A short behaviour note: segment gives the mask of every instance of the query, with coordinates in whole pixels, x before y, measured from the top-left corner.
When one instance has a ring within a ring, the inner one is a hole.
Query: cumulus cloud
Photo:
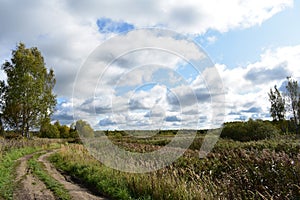
[[[226,91],[227,117],[226,121],[245,119],[250,117],[255,118],[259,118],[270,119],[269,111],[270,105],[268,101],[268,92],[274,85],[278,85],[280,89],[284,89],[286,82],[286,77],[291,76],[299,80],[300,78],[300,71],[298,67],[300,64],[300,45],[289,46],[272,49],[267,49],[261,56],[260,60],[254,63],[249,64],[245,66],[237,67],[231,69],[224,65],[217,64],[216,66],[224,82],[224,86]]]
[[[79,3],[79,1],[65,1],[65,8],[74,14],[90,18],[99,15],[103,15],[115,20],[124,20],[138,27],[166,26],[166,27],[187,33],[203,33],[209,29],[214,29],[218,31],[225,32],[231,29],[240,27],[243,28],[261,24],[264,21],[268,19],[277,13],[293,5],[293,0],[269,0],[261,1],[257,0],[247,1],[242,1],[232,0],[226,1],[216,0],[206,1],[202,0],[198,1],[192,0],[181,1],[180,3],[170,0],[153,2],[148,0],[134,1],[130,1],[126,0],[121,2],[116,0],[109,1],[109,2],[93,0],[89,0],[84,3]]]
[[[252,68],[247,72],[245,76],[246,80],[248,80],[254,83],[260,84],[265,82],[275,80],[282,79],[282,77],[287,77],[287,76],[292,73],[285,67],[287,67],[287,63],[285,61],[284,63],[280,63],[279,65],[274,67],[271,69],[267,68],[269,67],[261,68]]]
[[[77,116],[90,121],[92,125],[97,126],[113,127],[117,124],[119,128],[138,127],[153,128],[157,122],[160,127],[166,121],[178,120],[187,127],[197,126],[198,121],[210,121],[210,114],[205,112],[211,109],[211,99],[219,100],[217,92],[224,84],[215,81],[218,77],[214,70],[208,69],[209,62],[187,81],[187,74],[180,72],[179,68],[187,61],[196,64],[203,61],[205,54],[199,54],[198,46],[179,36],[162,37],[159,31],[155,33],[144,30],[127,33],[108,42],[104,41],[117,33],[135,28],[148,27],[160,27],[172,29],[182,33],[201,34],[211,29],[221,32],[225,32],[237,28],[245,28],[260,24],[277,13],[293,5],[293,0],[239,1],[235,0],[223,1],[219,0],[205,1],[196,1],[190,0],[179,2],[169,0],[163,1],[155,1],[145,0],[133,1],[125,0],[120,2],[115,0],[108,1],[88,0],[84,2],[67,0],[39,1],[35,0],[23,1],[12,0],[8,1],[1,1],[0,13],[0,57],[2,61],[8,59],[10,52],[20,40],[28,46],[37,46],[44,56],[48,68],[53,67],[57,78],[55,90],[59,98],[64,98],[64,101],[59,103],[54,118],[64,120],[63,123],[71,123],[73,107]],[[255,103],[249,107],[242,105],[250,99],[265,99],[265,88],[281,80],[280,75],[291,75],[300,78],[300,72],[294,68],[299,62],[300,46],[277,49],[273,51],[267,51],[262,56],[260,61],[244,67],[229,69],[224,65],[216,65],[224,81],[232,112],[236,112],[259,107]],[[152,82],[160,83],[147,90],[139,90],[136,86]],[[209,41],[214,42],[216,38],[211,37]],[[93,58],[87,62],[88,55]],[[264,104],[260,107],[266,112]],[[77,91],[73,96],[73,87]],[[248,112],[249,116],[254,113]],[[101,48],[97,48],[101,43]]]

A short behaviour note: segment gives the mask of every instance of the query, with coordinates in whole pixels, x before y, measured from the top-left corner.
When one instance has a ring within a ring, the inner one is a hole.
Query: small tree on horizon
[[[287,77],[288,83],[286,86],[287,92],[287,96],[289,100],[288,103],[289,103],[288,107],[289,106],[293,116],[293,120],[295,124],[299,124],[300,114],[299,109],[300,111],[300,89],[297,81],[291,78],[292,77]]]
[[[271,102],[270,114],[274,121],[280,121],[284,120],[285,116],[286,109],[285,108],[285,100],[282,96],[278,89],[277,88],[276,84],[274,87],[274,92],[271,87],[270,92],[271,93],[268,93],[270,104]]]
[[[291,78],[292,77],[287,77],[288,83],[286,86],[287,91],[288,105],[289,109],[292,113],[293,117],[293,121],[298,133],[298,127],[300,119],[300,89],[297,81]]]

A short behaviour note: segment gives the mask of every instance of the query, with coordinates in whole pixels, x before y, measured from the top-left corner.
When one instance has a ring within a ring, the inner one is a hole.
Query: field
[[[169,166],[154,172],[144,173],[139,174],[122,172],[108,168],[93,158],[82,145],[67,145],[51,157],[51,161],[60,169],[82,181],[94,190],[104,195],[118,199],[296,199],[300,198],[300,141],[295,135],[279,136],[271,139],[252,142],[240,142],[224,139],[220,139],[215,146],[213,150],[206,158],[199,159],[199,151],[204,135],[198,134],[196,138],[188,150],[175,162]],[[117,136],[110,136],[114,143],[127,150],[138,152],[149,152],[161,148],[170,141],[174,137],[170,135],[155,136],[150,138],[139,139],[127,136],[122,136],[118,134]]]
[[[193,142],[183,155],[170,165],[156,171],[144,173],[132,173],[124,172],[107,167],[90,155],[83,144],[69,144],[63,141],[46,139],[30,140],[7,140],[1,139],[0,175],[0,199],[23,199],[17,197],[20,184],[17,177],[29,176],[35,181],[22,183],[26,185],[32,184],[31,190],[35,191],[37,185],[44,184],[49,193],[53,193],[54,199],[76,199],[76,194],[72,194],[73,191],[68,189],[68,185],[55,178],[55,172],[49,170],[49,163],[45,162],[46,157],[44,153],[49,152],[49,160],[57,169],[74,182],[84,186],[95,195],[112,199],[247,199],[300,199],[300,139],[295,135],[278,135],[270,139],[247,142],[239,142],[227,139],[219,139],[210,153],[204,158],[199,158],[199,151],[205,135],[199,132]],[[114,144],[127,151],[148,153],[162,148],[174,138],[175,134],[171,133],[165,134],[160,134],[147,138],[139,138],[125,135],[120,132],[115,132],[108,136]],[[26,174],[19,175],[22,162],[19,158],[23,158],[24,166],[28,165]],[[99,140],[103,136],[99,136],[91,140]],[[184,136],[177,141],[184,141]]]

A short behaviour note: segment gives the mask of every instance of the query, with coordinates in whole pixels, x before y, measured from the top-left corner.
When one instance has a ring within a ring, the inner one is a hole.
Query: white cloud
[[[212,44],[216,42],[217,41],[217,37],[215,36],[210,36],[206,38],[209,44]]]
[[[22,2],[16,0],[6,1],[1,0],[0,17],[1,31],[0,29],[1,60],[7,59],[10,50],[15,47],[16,43],[20,41],[24,42],[29,46],[38,46],[44,55],[47,66],[54,68],[57,75],[57,85],[56,90],[59,95],[66,96],[70,96],[75,75],[79,67],[84,61],[91,51],[102,41],[108,36],[99,34],[96,22],[98,18],[104,17],[119,21],[119,20],[130,23],[138,27],[161,26],[170,28],[176,31],[188,33],[203,33],[209,29],[215,29],[219,31],[227,31],[233,28],[246,27],[261,23],[270,17],[293,4],[291,0],[243,1],[232,0],[228,1],[215,0],[211,1],[193,1],[191,0],[178,2],[169,0],[165,1],[151,1],[147,0],[135,1],[130,1],[126,0],[121,2],[116,0],[108,1],[88,0],[83,3],[79,1],[60,1],[56,0],[50,1],[39,1],[33,0]],[[137,42],[142,40],[154,44],[150,36],[136,37]],[[157,40],[158,44],[165,44],[164,48],[170,49],[169,43],[164,37],[164,41]],[[184,48],[187,53],[184,42],[181,44],[177,44],[178,48]]]
[[[204,0],[188,0],[179,2],[171,0],[159,1],[151,1],[147,0],[135,1],[130,1],[126,0],[121,2],[116,0],[112,0],[108,2],[104,1],[90,0],[82,4],[78,2],[68,1],[65,5],[67,10],[71,11],[73,14],[77,14],[81,16],[92,18],[101,15],[117,20],[121,19],[139,27],[166,26],[172,29],[189,33],[203,33],[209,29],[214,29],[223,32],[225,32],[233,28],[243,28],[261,24],[261,23],[284,9],[293,5],[293,0],[267,0],[263,1],[257,0],[243,0],[245,1],[231,0],[224,1],[220,0],[212,0],[208,1]]]
[[[227,113],[233,114],[226,117],[228,121],[234,120],[243,115],[247,118],[256,116],[253,115],[258,115],[258,117],[265,118],[269,113],[269,109],[270,105],[268,101],[268,91],[275,85],[281,86],[281,84],[285,81],[287,76],[291,76],[299,80],[300,80],[300,57],[300,45],[296,46],[290,46],[273,49],[267,49],[261,56],[260,61],[246,65],[248,66],[229,69],[225,65],[217,64],[216,66],[224,82],[225,89],[227,93],[226,95]],[[255,112],[249,112],[256,110],[253,108],[259,108],[262,110]]]
[[[269,89],[276,84],[279,86],[286,80],[286,74],[282,72],[286,72],[300,81],[300,68],[296,67],[300,65],[300,45],[265,50],[259,61],[243,66],[231,69],[224,65],[220,64],[216,64],[216,68],[223,80],[223,85],[226,91],[226,101],[224,105],[222,102],[212,103],[212,96],[217,94],[211,93],[204,79],[209,79],[212,72],[208,69],[202,73],[189,84],[175,85],[170,89],[163,85],[154,85],[150,90],[139,90],[135,91],[131,90],[126,94],[118,96],[114,92],[110,98],[112,103],[110,106],[110,101],[101,101],[93,104],[102,107],[106,105],[114,110],[114,112],[108,111],[101,113],[97,116],[89,115],[89,112],[82,115],[88,119],[93,118],[91,121],[96,124],[103,120],[102,123],[106,122],[111,125],[116,123],[119,128],[137,128],[150,129],[170,127],[183,128],[209,128],[212,126],[216,116],[211,112],[214,109],[222,108],[217,106],[225,106],[226,114],[225,121],[241,120],[245,120],[250,117],[257,118],[269,119],[269,108],[268,95]],[[216,79],[212,76],[211,83]],[[110,119],[105,122],[106,117]],[[279,71],[281,76],[277,75]],[[109,126],[104,127],[109,129]]]
[[[241,1],[235,0],[223,1],[219,0],[205,1],[188,0],[179,2],[170,0],[162,1],[153,1],[147,0],[131,1],[127,0],[121,1],[113,0],[109,1],[89,0],[84,2],[67,0],[39,1],[35,0],[23,1],[12,0],[8,1],[0,0],[1,4],[0,11],[0,47],[0,60],[4,61],[19,41],[23,42],[28,46],[37,46],[45,57],[45,61],[48,67],[54,67],[57,79],[57,85],[55,89],[59,97],[65,97],[67,102],[60,105],[59,109],[56,113],[57,120],[63,118],[70,120],[71,100],[78,109],[78,116],[91,120],[91,124],[96,125],[101,121],[113,124],[118,121],[123,128],[127,125],[126,120],[131,120],[130,125],[138,124],[146,126],[150,122],[143,118],[146,113],[128,113],[128,103],[133,94],[129,92],[119,96],[112,86],[129,67],[150,64],[167,66],[170,70],[176,70],[183,57],[189,60],[201,59],[204,55],[200,55],[196,46],[186,40],[172,37],[160,37],[149,32],[141,30],[137,35],[135,31],[123,36],[123,40],[126,36],[131,43],[122,43],[119,39],[115,39],[113,44],[102,43],[98,60],[78,75],[80,83],[77,88],[81,93],[71,99],[74,80],[77,72],[91,52],[111,34],[99,34],[96,20],[103,17],[132,24],[137,28],[146,27],[162,27],[185,33],[200,34],[212,29],[222,32],[237,28],[244,28],[260,24],[277,13],[293,5],[293,0],[264,0]],[[299,47],[287,47],[273,51],[268,51],[261,57],[261,61],[248,66],[244,68],[228,69],[224,66],[217,66],[224,80],[231,103],[237,111],[250,108],[242,104],[250,99],[256,99],[255,95],[265,87],[269,87],[279,80],[272,80],[260,75],[264,69],[270,69],[266,73],[281,72],[274,69],[281,69],[281,64],[285,62],[284,69],[290,72],[292,76],[300,77],[300,73],[298,69],[299,61]],[[139,94],[145,107],[153,107],[153,121],[155,116],[173,116],[181,113],[175,112],[167,98],[167,90],[161,86],[157,86],[147,92]],[[148,70],[137,70],[132,74],[127,73],[119,83],[120,87],[126,85],[133,86],[152,79],[153,70]],[[211,106],[202,102],[200,108],[196,109],[191,105],[184,108],[180,117],[181,123],[191,127],[197,125],[198,116],[186,113],[205,113]],[[105,72],[105,78],[99,82],[99,77],[106,68],[107,61],[118,57],[127,49],[138,49],[142,47],[160,47],[136,55],[132,53],[119,58],[120,62]],[[194,93],[189,92],[193,89],[200,94],[201,84],[191,81],[193,85],[188,89],[180,84],[176,85],[172,73],[168,73],[172,86],[176,87],[173,93],[183,98]],[[214,78],[208,70],[202,74],[204,78]],[[116,115],[112,119],[109,110],[112,106],[115,110]],[[95,108],[99,115],[95,117],[91,111]],[[214,42],[217,38],[211,37],[209,41]],[[252,81],[260,81],[255,87]],[[261,91],[259,98],[264,98]],[[165,109],[159,109],[155,104]],[[83,95],[87,99],[81,99]],[[253,107],[259,105],[253,103]],[[92,99],[96,96],[96,100]]]

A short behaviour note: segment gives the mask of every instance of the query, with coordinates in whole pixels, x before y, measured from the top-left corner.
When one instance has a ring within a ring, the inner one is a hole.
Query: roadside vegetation
[[[140,174],[125,173],[108,168],[100,163],[92,157],[82,145],[72,145],[66,146],[60,151],[52,156],[51,159],[55,166],[74,177],[78,178],[88,186],[103,194],[119,199],[214,199],[218,198],[229,199],[294,199],[300,197],[300,140],[294,135],[287,136],[276,136],[276,138],[257,141],[246,142],[242,142],[225,139],[220,139],[211,153],[205,159],[199,159],[198,148],[189,149],[183,156],[170,166],[152,173]],[[151,141],[147,144],[143,141],[143,145],[130,141],[130,147],[134,146],[135,151],[145,152],[147,145],[152,146]],[[198,140],[203,140],[203,135],[197,135]],[[125,140],[123,145],[127,147]]]
[[[14,184],[12,180],[14,180],[14,173],[16,165],[16,160],[21,157],[28,154],[38,151],[38,149],[33,147],[28,147],[20,149],[15,149],[8,152],[0,158],[0,196],[4,198],[5,199],[12,199],[13,190],[14,188]]]
[[[14,184],[15,169],[18,163],[16,161],[20,158],[24,156],[29,154],[47,149],[51,149],[60,147],[59,143],[63,141],[61,140],[38,139],[36,140],[21,139],[17,140],[9,139],[5,139],[0,137],[0,197],[3,197],[5,199],[12,199],[12,196],[15,185]]]

